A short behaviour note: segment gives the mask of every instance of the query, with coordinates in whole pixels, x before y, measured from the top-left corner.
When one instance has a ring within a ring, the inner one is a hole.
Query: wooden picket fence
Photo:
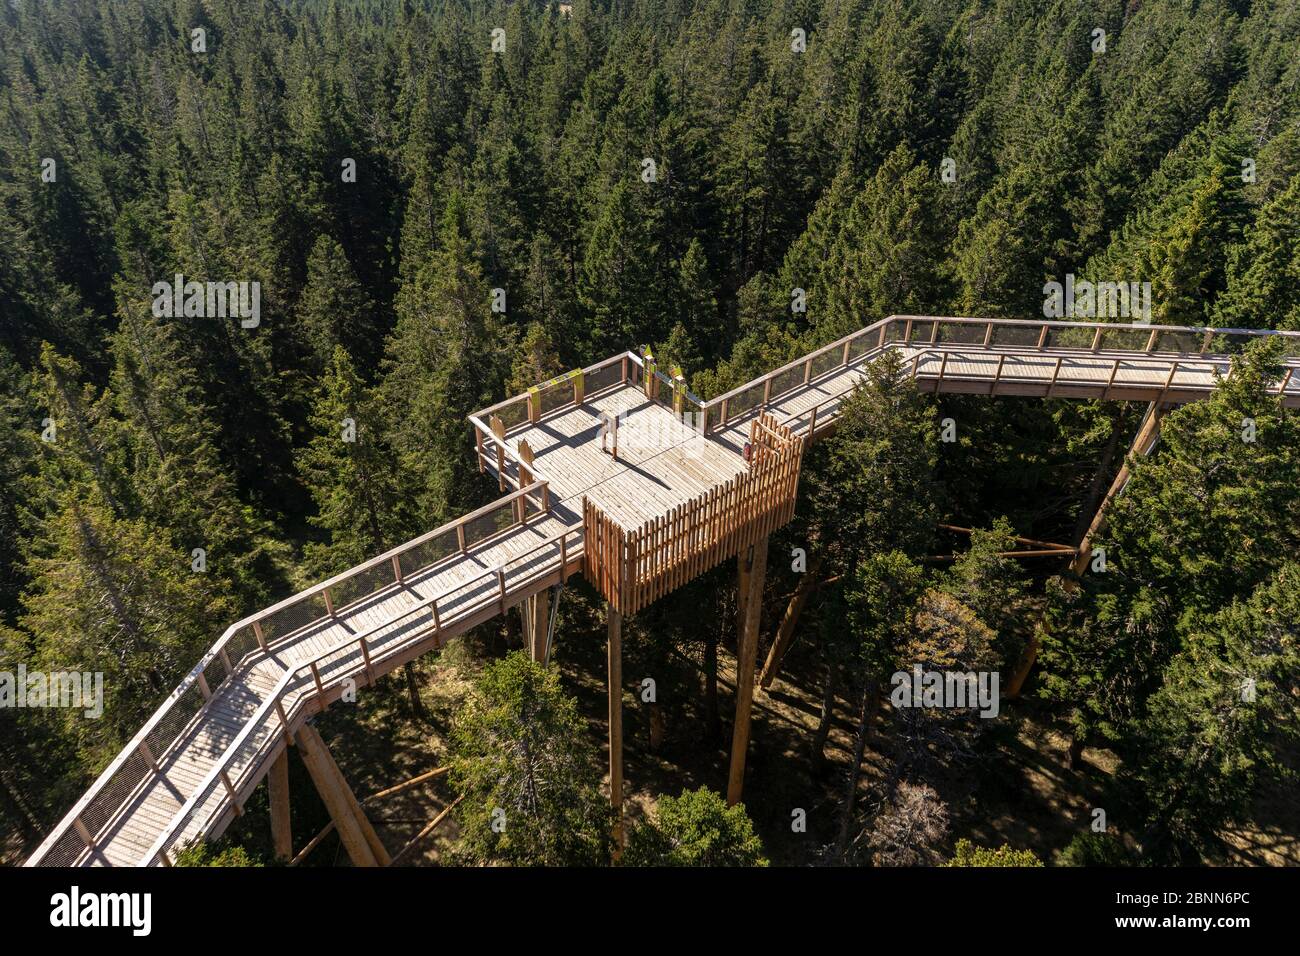
[[[764,412],[751,423],[751,457],[749,470],[631,531],[604,514],[590,499],[584,499],[585,574],[617,611],[630,615],[768,535],[793,517],[804,442]]]

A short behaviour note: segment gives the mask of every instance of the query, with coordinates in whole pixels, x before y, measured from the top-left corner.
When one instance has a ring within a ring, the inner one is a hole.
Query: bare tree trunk
[[[705,675],[705,714],[708,731],[711,737],[715,739],[720,735],[720,719],[718,695],[718,637],[716,629],[710,629],[705,647],[704,669]]]
[[[836,843],[837,854],[842,860],[846,852],[851,836],[858,786],[869,733],[871,719],[874,715],[879,697],[879,683],[872,678],[866,682],[860,704],[858,725],[855,736],[854,745],[840,829]]]
[[[1112,432],[1093,477],[1070,541],[1075,542],[1082,540],[1089,527],[1111,478],[1112,467],[1118,448],[1120,437],[1119,421],[1113,423]]]
[[[1072,735],[1070,744],[1068,750],[1068,765],[1071,770],[1078,770],[1081,762],[1085,744],[1084,738],[1076,732]]]
[[[413,662],[408,662],[403,667],[407,689],[412,709],[415,715],[422,718],[425,716],[425,709],[420,695],[418,682]]]
[[[811,745],[811,755],[814,763],[819,764],[825,761],[825,750],[834,714],[835,692],[835,669],[833,663],[827,662],[825,680],[818,725],[814,733]]]
[[[649,749],[656,752],[661,747],[664,734],[665,724],[662,708],[657,702],[649,703]]]

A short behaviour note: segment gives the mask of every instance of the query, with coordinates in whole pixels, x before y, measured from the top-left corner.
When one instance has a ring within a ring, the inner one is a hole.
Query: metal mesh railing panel
[[[269,643],[327,617],[328,611],[322,594],[317,593],[309,595],[277,612],[262,619],[261,624],[264,637]]]
[[[395,576],[391,561],[385,561],[358,573],[331,587],[330,592],[335,610],[367,597],[396,583]]]
[[[906,340],[911,344],[925,344],[930,342],[932,336],[935,332],[936,323],[933,321],[913,321],[910,333],[910,337]]]
[[[842,349],[838,348],[828,351],[814,358],[811,363],[810,379],[816,380],[831,370],[842,367]]]
[[[152,771],[147,761],[137,752],[131,754],[108,781],[104,787],[80,812],[79,817],[86,828],[93,836],[97,835]]]
[[[472,520],[465,525],[465,538],[467,547],[471,547],[505,530],[515,523],[514,502],[507,505],[493,510]]]
[[[585,375],[584,390],[585,394],[592,394],[620,383],[622,379],[622,362],[618,361],[596,369]]]
[[[540,411],[543,415],[562,407],[573,404],[574,396],[574,384],[570,379],[544,389],[538,393],[538,398]]]
[[[458,536],[453,529],[429,539],[404,551],[399,557],[404,576],[412,575],[444,560],[448,557],[459,552]]]
[[[1102,334],[1100,341],[1100,349],[1124,350],[1140,352],[1145,351],[1147,343],[1151,337],[1150,329],[1106,329]]]
[[[940,323],[937,342],[943,344],[959,344],[982,345],[988,332],[988,326],[981,324],[955,323]]]
[[[528,421],[527,398],[521,398],[492,412],[499,417],[507,430]]]
[[[1050,329],[1044,346],[1051,348],[1064,348],[1087,349],[1091,347],[1096,334],[1096,329],[1087,327],[1055,327]]]
[[[146,743],[156,759],[161,760],[202,707],[205,701],[196,682],[187,689],[159,721],[146,737]]]
[[[1007,326],[995,325],[990,345],[1008,347],[1037,347],[1041,332],[1041,326]]]
[[[804,365],[800,364],[771,378],[770,397],[775,398],[803,385],[804,379]]]
[[[727,407],[728,420],[732,420],[762,404],[765,387],[762,382],[734,396],[728,400]]]

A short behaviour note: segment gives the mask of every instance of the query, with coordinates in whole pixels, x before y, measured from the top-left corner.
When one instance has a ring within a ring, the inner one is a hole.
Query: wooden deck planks
[[[100,858],[86,861],[96,865],[133,865],[139,862],[190,796],[197,791],[220,758],[275,687],[286,666],[318,656],[339,642],[373,629],[370,645],[372,658],[402,645],[404,638],[432,625],[432,614],[428,609],[394,622],[395,616],[448,589],[461,587],[446,600],[444,620],[494,600],[497,587],[491,569],[518,558],[566,527],[567,523],[547,515],[535,518],[480,548],[471,548],[467,555],[454,555],[405,579],[406,586],[389,588],[377,599],[366,598],[340,610],[336,619],[311,626],[272,645],[272,659],[258,652],[217,687],[205,710],[159,758],[164,777],[148,778],[120,811],[117,821],[100,837]],[[317,665],[322,674],[359,670],[365,662],[356,643],[332,653]],[[509,568],[511,575],[558,569],[559,553],[548,548]],[[222,794],[214,791],[208,806],[195,815],[194,827],[222,803]],[[229,771],[232,780],[241,780],[253,768],[237,763]],[[273,716],[268,726],[253,733],[256,740],[275,732],[279,721]],[[480,577],[484,583],[466,587]]]

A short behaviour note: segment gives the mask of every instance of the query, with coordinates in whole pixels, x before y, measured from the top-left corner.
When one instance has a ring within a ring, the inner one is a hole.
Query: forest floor
[[[1125,819],[1123,794],[1113,784],[1118,761],[1107,749],[1088,749],[1077,771],[1069,768],[1066,732],[1032,696],[1004,705],[994,731],[979,745],[981,757],[947,770],[933,782],[950,810],[950,833],[940,859],[961,836],[981,845],[1028,848],[1047,863],[1078,834],[1086,831],[1098,806],[1121,832],[1135,830],[1139,822]],[[820,863],[837,832],[854,731],[853,705],[838,697],[822,762],[812,760],[810,744],[819,718],[821,687],[797,639],[771,692],[756,690],[745,790],[745,804],[774,866]],[[423,714],[415,714],[402,670],[361,692],[355,705],[337,704],[316,723],[360,800],[448,763],[452,723],[483,664],[518,641],[498,624],[481,628],[416,664]],[[719,720],[710,727],[701,663],[680,655],[656,683],[663,733],[657,747],[650,748],[650,706],[641,701],[637,626],[631,621],[624,634],[625,809],[629,828],[646,817],[658,797],[704,786],[725,792],[730,748],[735,658],[719,646]],[[588,597],[570,587],[553,657],[590,728],[593,770],[607,784],[604,626]],[[1300,807],[1285,784],[1261,790],[1252,820],[1225,832],[1221,864],[1300,865]],[[395,855],[455,798],[446,775],[366,805],[386,847]],[[294,845],[299,851],[330,819],[296,753],[290,762]],[[866,804],[891,763],[888,706],[875,719],[858,793]],[[259,787],[229,837],[269,859],[270,839],[265,787]],[[450,815],[401,859],[406,866],[455,863],[456,823]],[[308,866],[346,865],[348,859],[332,833],[303,862]],[[16,865],[33,847],[15,833],[0,833],[2,862]],[[805,832],[791,827],[796,814],[807,820]],[[1300,754],[1292,750],[1290,765],[1300,766]]]
[[[1127,833],[1139,824],[1125,817],[1123,795],[1113,784],[1119,761],[1109,750],[1089,748],[1077,770],[1069,768],[1067,731],[1032,696],[1004,705],[996,730],[980,745],[982,757],[946,771],[935,783],[952,816],[946,851],[961,836],[983,846],[1009,845],[1034,851],[1045,863],[1091,825],[1094,808],[1106,809],[1109,823]],[[821,689],[797,640],[771,692],[756,691],[744,801],[774,865],[809,865],[820,861],[836,836],[854,730],[852,704],[838,697],[823,761],[814,763],[809,748],[819,717]],[[484,628],[418,664],[424,716],[415,717],[401,672],[388,676],[375,691],[363,691],[354,707],[334,707],[320,726],[359,798],[448,763],[452,719],[470,691],[474,674],[515,640],[499,626]],[[661,741],[652,750],[650,706],[641,701],[636,623],[625,627],[624,767],[626,820],[630,828],[651,811],[658,796],[704,786],[725,791],[730,749],[735,663],[727,649],[719,647],[719,720],[711,727],[700,661],[679,656],[656,688],[663,721]],[[607,784],[605,653],[603,626],[589,599],[571,587],[557,632],[554,660],[590,727],[593,770]],[[1224,864],[1300,865],[1300,810],[1283,785],[1261,792],[1256,819],[1225,834]],[[371,817],[391,853],[396,853],[455,798],[446,776],[373,804]],[[866,802],[889,767],[888,708],[876,717],[858,794]],[[456,823],[450,816],[401,860],[404,864],[435,865],[455,862]],[[294,778],[296,846],[329,821],[300,765]],[[310,866],[346,862],[336,837],[330,836],[311,854]],[[252,830],[241,837],[262,844],[269,838],[257,812],[245,815]],[[807,831],[797,833],[791,824],[800,809]]]

